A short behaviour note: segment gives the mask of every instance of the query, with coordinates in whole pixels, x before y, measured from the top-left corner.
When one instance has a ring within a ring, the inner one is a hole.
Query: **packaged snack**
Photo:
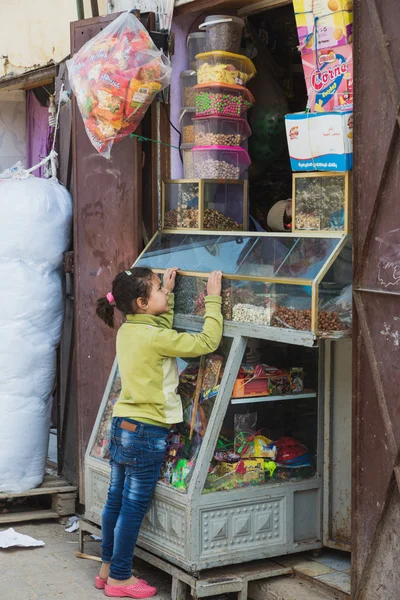
[[[156,48],[149,34],[140,22],[132,13],[124,12],[97,35],[84,45],[67,63],[70,82],[90,140],[99,153],[109,159],[113,143],[134,132],[156,94],[169,85],[171,74],[170,63],[166,56]]]
[[[299,47],[303,54],[307,54],[317,49],[336,48],[336,47],[352,43],[353,33],[353,2],[350,0],[293,0],[293,4],[299,40]]]
[[[302,61],[308,96],[308,107],[311,112],[325,112],[334,111],[338,112],[349,111],[353,110],[353,54],[351,45],[346,45],[336,49],[318,50],[309,54],[302,54]]]
[[[333,171],[344,172],[352,169],[353,157],[353,112],[337,113],[297,113],[287,115],[285,119],[286,131],[292,171]]]

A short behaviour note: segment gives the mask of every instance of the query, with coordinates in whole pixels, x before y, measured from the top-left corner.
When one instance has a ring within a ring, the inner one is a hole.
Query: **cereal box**
[[[353,117],[352,112],[334,113],[298,113],[286,115],[285,121],[292,171],[347,171],[352,169],[353,135]]]
[[[308,108],[312,112],[347,111],[353,109],[353,62],[352,45],[346,45],[335,50],[331,49],[317,51],[310,54],[302,55],[302,61],[306,83],[308,96]]]
[[[352,43],[353,31],[353,2],[348,0],[293,0],[296,21],[299,40],[299,46],[303,54],[306,54],[319,49],[334,48]]]

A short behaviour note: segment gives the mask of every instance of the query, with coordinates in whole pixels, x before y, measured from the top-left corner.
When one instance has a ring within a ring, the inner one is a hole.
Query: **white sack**
[[[61,267],[63,252],[69,248],[72,211],[72,200],[66,189],[55,180],[40,179],[30,176],[25,179],[0,179],[0,280],[2,284],[0,301],[0,491],[23,492],[40,484],[43,479],[47,454],[52,398],[51,394],[56,375],[56,349],[61,337],[64,307],[63,276]]]

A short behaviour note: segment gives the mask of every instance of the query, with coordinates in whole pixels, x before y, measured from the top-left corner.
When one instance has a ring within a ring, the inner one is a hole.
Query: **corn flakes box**
[[[311,112],[328,112],[337,111],[341,112],[346,111],[353,110],[353,59],[352,46],[348,45],[335,49],[327,49],[314,52],[310,54],[302,55],[302,61],[308,96],[308,107]]]
[[[353,2],[350,0],[293,0],[297,28],[299,40],[299,47],[302,53],[307,54],[319,49],[334,48],[352,43],[353,35]]]

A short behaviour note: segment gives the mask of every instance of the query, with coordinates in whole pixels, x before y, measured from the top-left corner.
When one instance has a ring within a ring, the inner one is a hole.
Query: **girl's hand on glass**
[[[207,286],[207,295],[217,296],[221,296],[222,280],[222,271],[213,271],[209,276]]]
[[[173,291],[175,286],[176,274],[178,270],[178,267],[172,267],[174,268],[169,268],[165,271],[163,279],[163,287],[169,294]]]

